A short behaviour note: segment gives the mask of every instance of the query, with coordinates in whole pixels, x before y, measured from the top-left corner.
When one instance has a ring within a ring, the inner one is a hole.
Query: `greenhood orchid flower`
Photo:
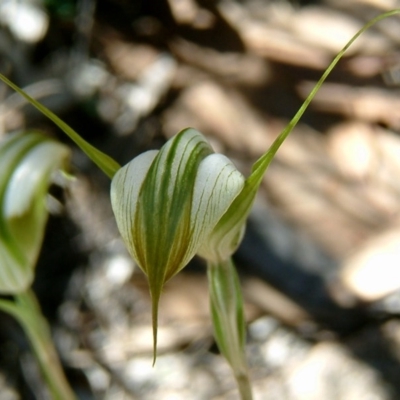
[[[196,253],[208,260],[208,275],[210,286],[210,301],[215,337],[221,352],[232,366],[242,400],[252,400],[252,395],[245,357],[245,322],[239,282],[231,257],[243,237],[245,223],[263,176],[277,151],[296,125],[323,83],[347,50],[360,35],[380,20],[400,13],[400,8],[377,16],[362,27],[334,58],[295,115],[266,152],[253,166],[250,176],[246,180],[226,157],[214,153],[202,135],[193,129],[186,129],[167,142],[160,151],[148,151],[121,168],[117,162],[91,145],[57,116],[1,74],[0,79],[50,119],[73,140],[112,181],[111,200],[118,227],[129,251],[148,278],[152,300],[154,359],[156,354],[158,305],[164,284],[184,267]],[[47,213],[43,206],[43,198],[47,191],[50,174],[68,154],[65,148],[49,145],[45,152],[40,139],[23,139],[19,144],[11,138],[0,146],[0,216],[0,258],[3,264],[0,273],[0,293],[14,294],[24,290],[32,282],[34,265],[42,239]],[[22,316],[6,299],[0,305],[12,314]],[[20,318],[28,330],[34,325],[31,318]],[[37,171],[31,171],[41,156],[44,161]],[[22,306],[29,304],[23,296],[17,296]],[[43,359],[44,367],[52,357],[47,354]],[[61,393],[66,393],[65,384],[60,383]],[[42,338],[34,332],[33,339]],[[37,347],[42,349],[44,343],[40,342]],[[48,379],[54,383],[58,378]]]
[[[163,286],[167,281],[185,267],[196,253],[215,262],[229,258],[237,248],[244,231],[244,220],[239,220],[239,224],[232,229],[233,233],[228,242],[223,242],[221,248],[219,238],[214,231],[233,202],[245,186],[245,179],[229,159],[220,154],[215,154],[206,140],[198,131],[190,128],[182,131],[172,138],[158,151],[149,151],[140,155],[117,171],[112,181],[111,190],[111,201],[119,230],[131,255],[148,278],[153,304],[154,344],[156,344],[157,308]]]
[[[31,285],[34,275],[34,268],[41,246],[48,215],[45,200],[53,172],[63,167],[69,158],[70,150],[65,146],[36,133],[9,135],[0,142],[0,255],[1,262],[0,275],[0,294],[15,294],[23,292]]]

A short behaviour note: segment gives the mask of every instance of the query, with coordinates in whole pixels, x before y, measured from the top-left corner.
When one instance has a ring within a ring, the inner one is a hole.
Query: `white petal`
[[[191,224],[193,231],[193,240],[198,246],[202,246],[204,242],[211,240],[208,236],[225,212],[242,189],[245,183],[245,179],[228,158],[220,154],[212,154],[204,159],[200,164],[196,178],[194,189],[191,217]],[[212,243],[207,243],[207,247],[212,247]]]
[[[137,256],[133,245],[134,221],[139,193],[143,182],[158,152],[157,150],[151,150],[138,156],[126,165],[117,171],[112,181],[111,188],[111,203],[118,227],[122,237],[132,257],[137,261]]]

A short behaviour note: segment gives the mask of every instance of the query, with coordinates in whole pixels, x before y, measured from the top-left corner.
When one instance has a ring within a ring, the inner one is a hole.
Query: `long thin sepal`
[[[211,242],[213,243],[213,249],[207,249],[207,252],[202,251],[201,256],[205,253],[210,254],[214,249],[213,259],[223,259],[232,254],[236,249],[240,243],[244,232],[244,226],[251,209],[254,200],[265,173],[269,165],[280,147],[296,125],[304,113],[321,86],[348,49],[352,45],[356,39],[372,26],[381,20],[400,13],[400,9],[396,9],[380,15],[370,21],[361,28],[348,42],[332,61],[291,121],[279,135],[265,154],[256,161],[252,168],[252,173],[246,180],[243,188],[239,195],[235,198],[230,206],[214,228],[210,235]]]
[[[383,19],[393,16],[400,13],[400,9],[395,9],[379,15],[364,25],[346,44],[333,60],[327,68],[315,86],[305,100],[300,108],[290,122],[280,134],[268,150],[253,166],[251,175],[248,180],[255,180],[256,182],[260,182],[267,168],[278,150],[282,144],[295,127],[313,99],[323,83],[349,48],[364,32]]]
[[[110,178],[113,177],[120,167],[120,165],[113,159],[93,146],[82,138],[78,133],[51,111],[49,109],[33,98],[3,75],[0,73],[0,79],[11,88],[22,96],[32,105],[52,121],[78,145],[85,154]]]

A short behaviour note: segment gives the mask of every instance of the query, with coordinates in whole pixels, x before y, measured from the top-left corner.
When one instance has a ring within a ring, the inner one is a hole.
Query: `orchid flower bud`
[[[213,231],[245,185],[245,179],[228,158],[220,154],[215,154],[203,136],[194,129],[185,129],[171,139],[158,151],[149,151],[140,155],[117,171],[112,181],[111,190],[111,201],[119,230],[130,253],[148,278],[153,305],[154,344],[156,347],[157,320],[158,304],[163,286],[168,280],[186,266],[196,253],[202,248],[201,256],[213,259],[219,255],[218,249],[213,249]],[[228,257],[235,251],[245,223],[241,220],[235,234],[234,246],[222,252],[223,257]]]
[[[69,157],[70,150],[65,146],[36,133],[9,135],[0,142],[0,263],[0,294],[15,294],[25,291],[32,283],[34,276],[34,269],[41,246],[48,215],[45,201],[53,172],[61,168]]]

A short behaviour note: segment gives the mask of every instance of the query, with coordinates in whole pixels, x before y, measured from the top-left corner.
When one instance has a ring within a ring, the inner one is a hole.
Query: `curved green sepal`
[[[340,52],[336,55],[303,103],[300,108],[292,119],[282,132],[279,135],[266,153],[257,160],[252,169],[252,173],[248,180],[255,182],[258,188],[258,186],[261,182],[263,176],[271,161],[282,144],[297,124],[304,113],[320,88],[326,79],[349,48],[364,32],[383,19],[393,16],[400,13],[400,9],[395,9],[379,15],[368,22],[349,40]]]

